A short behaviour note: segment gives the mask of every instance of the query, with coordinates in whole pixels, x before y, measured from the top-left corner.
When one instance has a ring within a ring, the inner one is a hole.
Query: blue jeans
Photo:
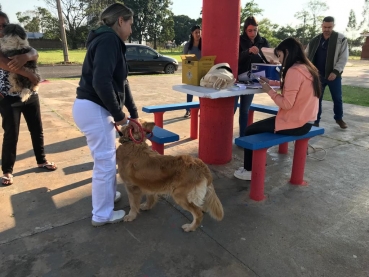
[[[239,136],[241,137],[245,136],[246,126],[247,128],[248,116],[249,108],[250,108],[254,95],[255,94],[251,94],[249,95],[241,95],[240,97],[240,101],[239,120]],[[239,96],[235,96],[234,114],[236,112]]]
[[[322,94],[319,100],[319,109],[316,122],[317,124],[320,121],[322,112],[322,101],[325,88],[328,84],[332,98],[333,102],[334,120],[342,120],[343,116],[343,112],[342,91],[342,86],[341,82],[342,78],[338,75],[335,80],[331,81],[329,81],[325,78],[321,76],[321,82]]]
[[[189,94],[187,94],[187,102],[192,102],[193,98],[193,95]],[[191,110],[189,109],[185,109],[189,112]]]

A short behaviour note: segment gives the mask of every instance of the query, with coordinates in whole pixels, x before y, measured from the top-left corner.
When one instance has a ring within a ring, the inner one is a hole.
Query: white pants
[[[116,188],[116,148],[115,144],[116,136],[116,132],[113,123],[114,121],[109,112],[105,109],[91,101],[88,100],[76,99],[73,106],[73,117],[76,124],[86,137],[89,148],[94,161],[92,181],[92,204],[93,208],[92,213],[92,220],[99,222],[104,222],[110,219],[113,211]]]

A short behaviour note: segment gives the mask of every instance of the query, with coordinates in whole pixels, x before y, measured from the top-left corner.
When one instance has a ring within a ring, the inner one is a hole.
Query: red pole
[[[164,112],[155,112],[154,115],[154,121],[156,126],[163,128],[163,116]]]
[[[216,55],[215,63],[221,63],[225,62],[229,64],[235,77],[237,77],[240,27],[240,0],[229,0],[225,1],[213,0],[203,0],[202,21],[202,56],[207,56]],[[200,99],[200,104],[201,116],[200,123],[199,158],[209,164],[223,164],[229,162],[232,158],[233,113],[234,105],[234,97],[211,99],[204,98]]]
[[[306,161],[306,153],[308,145],[309,138],[305,138],[307,139],[302,139],[298,140],[295,142],[295,146],[293,162],[290,183],[294,185],[306,185],[307,183],[303,181],[304,172]]]
[[[240,28],[240,0],[229,0],[225,1],[213,0],[203,0],[202,25],[202,56],[216,55],[215,63],[222,63],[224,62],[229,63],[235,77],[237,77],[238,65],[239,44]]]

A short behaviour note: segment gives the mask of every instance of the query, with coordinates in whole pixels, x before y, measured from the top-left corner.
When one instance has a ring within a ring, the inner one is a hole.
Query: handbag
[[[207,74],[200,80],[200,86],[217,89],[225,89],[231,87],[232,87],[236,80],[235,79],[231,69],[228,63],[220,63],[211,67]]]

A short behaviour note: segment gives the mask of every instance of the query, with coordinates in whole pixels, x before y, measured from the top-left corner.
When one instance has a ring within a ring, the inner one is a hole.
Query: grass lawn
[[[352,86],[343,85],[342,87],[343,91],[343,102],[345,103],[352,104],[369,107],[369,88],[354,87]],[[328,87],[326,87],[324,94],[323,99],[328,101],[332,101],[331,95]]]
[[[39,56],[38,63],[41,65],[59,64],[63,62],[64,60],[63,50],[38,50]],[[83,63],[86,52],[86,50],[69,50],[68,53],[69,61],[72,63],[78,64],[82,64]]]
[[[41,65],[45,65],[49,64],[49,65],[62,63],[64,61],[63,50],[38,50],[39,56],[38,63]],[[86,53],[86,49],[81,49],[83,50],[70,50],[68,51],[69,61],[74,64],[82,64]],[[177,50],[178,51],[164,50],[165,49],[157,51],[163,55],[169,56],[175,59],[179,62],[181,62],[181,58],[182,52]]]

